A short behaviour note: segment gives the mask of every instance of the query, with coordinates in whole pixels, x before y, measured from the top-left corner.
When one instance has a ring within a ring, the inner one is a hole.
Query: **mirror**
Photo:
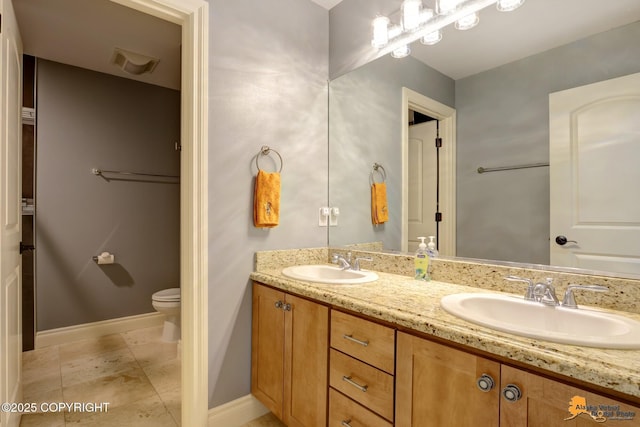
[[[424,52],[402,59],[383,56],[332,80],[329,89],[329,204],[340,208],[339,225],[329,228],[329,246],[339,246],[377,242],[375,246],[387,251],[402,251],[402,195],[404,190],[402,176],[402,87],[408,88],[433,100],[455,109],[455,255],[460,257],[548,265],[550,257],[549,202],[549,167],[542,167],[478,174],[477,168],[529,164],[549,161],[549,93],[639,72],[640,10],[635,5],[632,14],[623,25],[583,37],[573,34],[573,41],[560,40],[551,48],[530,55],[512,57],[509,62],[468,76],[453,79],[437,69],[449,69],[444,54],[438,54],[438,62],[427,65],[415,57],[428,57]],[[374,162],[385,167],[389,221],[381,225],[372,226],[370,182],[381,178],[371,172]],[[626,1],[621,11],[628,13],[631,4]],[[553,22],[548,22],[549,33],[554,33]],[[538,23],[538,30],[542,32],[544,24]],[[471,31],[464,36],[474,37]]]

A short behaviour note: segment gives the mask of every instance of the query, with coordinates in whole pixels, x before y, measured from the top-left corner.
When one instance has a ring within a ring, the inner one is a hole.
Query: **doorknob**
[[[555,238],[555,242],[559,245],[564,245],[567,243],[575,243],[577,244],[578,242],[574,240],[568,240],[565,236],[561,235],[559,235]]]

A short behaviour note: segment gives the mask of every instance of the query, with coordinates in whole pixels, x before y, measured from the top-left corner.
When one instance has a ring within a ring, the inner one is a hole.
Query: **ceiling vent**
[[[119,48],[115,48],[114,54],[111,60],[111,62],[120,67],[126,73],[134,75],[139,75],[147,73],[152,73],[159,62],[159,59],[136,53]]]

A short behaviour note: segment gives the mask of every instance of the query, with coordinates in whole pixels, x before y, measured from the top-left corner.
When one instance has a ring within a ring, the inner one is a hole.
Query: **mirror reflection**
[[[550,143],[550,94],[640,72],[640,25],[637,6],[625,23],[584,37],[573,34],[573,40],[559,39],[556,46],[524,57],[516,55],[501,65],[462,77],[456,52],[438,53],[438,63],[425,64],[426,50],[402,59],[383,56],[331,81],[329,95],[329,204],[340,208],[339,226],[329,228],[329,244],[333,246],[375,243],[373,247],[389,251],[411,251],[416,236],[410,235],[408,224],[415,220],[416,203],[407,199],[417,191],[409,188],[409,166],[428,169],[423,185],[435,189],[434,164],[420,166],[409,146],[413,126],[408,122],[424,115],[438,120],[445,151],[441,161],[440,179],[446,182],[440,208],[443,218],[437,231],[434,217],[429,234],[438,234],[441,255],[538,264],[553,264],[554,246],[580,251],[581,242],[560,245],[555,242],[557,235],[572,240],[571,230],[555,229],[551,212]],[[372,169],[376,162],[384,167],[389,221],[374,226],[371,216],[371,183],[382,179]],[[593,192],[601,195],[616,186],[616,194],[634,194],[634,185],[640,178],[637,172],[629,172],[628,178],[597,185]],[[638,232],[640,220],[640,201],[634,196],[626,198],[624,222],[627,231]],[[616,151],[637,159],[639,129],[626,130],[623,147]],[[573,256],[573,267],[616,271],[603,262]],[[639,274],[639,253],[617,273]],[[478,168],[508,167],[514,165],[535,165],[540,167],[511,169],[478,174]],[[599,116],[591,114],[588,119],[599,128],[617,128],[610,121],[598,123]],[[403,100],[404,87],[428,105],[412,104],[411,98]],[[600,161],[599,168],[616,168],[608,158]],[[434,108],[434,104],[455,111],[451,117]],[[612,198],[597,197],[591,203],[613,203]],[[623,243],[638,248],[639,235]],[[452,128],[447,135],[446,118]],[[452,57],[450,68],[445,55]],[[610,141],[619,137],[606,134]],[[526,13],[528,2],[520,9]],[[472,31],[464,35],[473,38]],[[590,165],[598,164],[597,158]]]

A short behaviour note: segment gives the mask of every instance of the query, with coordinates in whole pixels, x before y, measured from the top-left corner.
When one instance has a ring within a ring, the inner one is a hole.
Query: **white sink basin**
[[[377,280],[378,276],[375,272],[363,270],[356,271],[354,270],[343,270],[336,266],[324,265],[321,264],[317,265],[305,265],[288,267],[282,270],[282,274],[286,276],[294,279],[319,283],[332,284],[355,284],[371,282]]]
[[[622,316],[590,309],[581,308],[575,309],[547,306],[537,302],[527,301],[520,297],[496,294],[478,293],[465,293],[446,296],[441,299],[441,307],[451,314],[466,320],[489,328],[532,338],[567,344],[605,348],[628,349],[640,349],[640,322]]]

